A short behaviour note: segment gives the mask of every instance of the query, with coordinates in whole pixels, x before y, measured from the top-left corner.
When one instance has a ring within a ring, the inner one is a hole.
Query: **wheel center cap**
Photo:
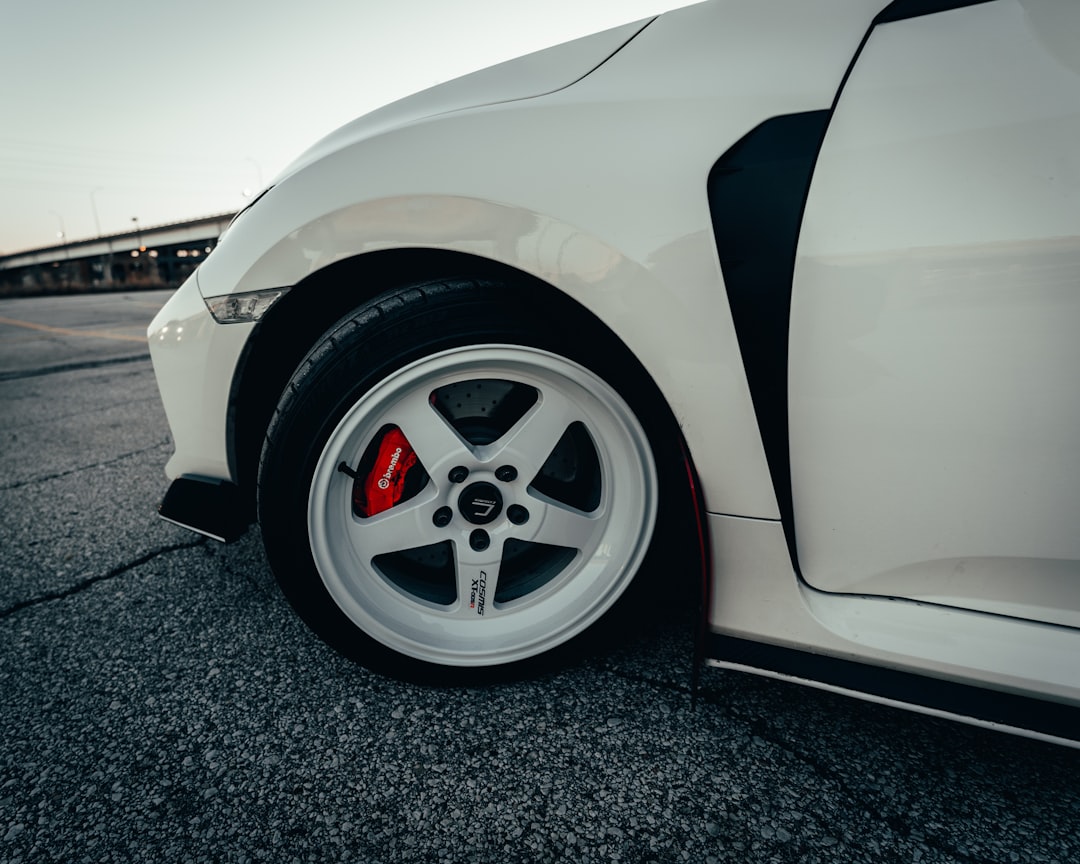
[[[466,520],[473,524],[482,525],[488,524],[495,520],[502,512],[503,504],[502,497],[498,490],[493,484],[486,482],[477,482],[471,484],[462,491],[458,501],[459,510]]]

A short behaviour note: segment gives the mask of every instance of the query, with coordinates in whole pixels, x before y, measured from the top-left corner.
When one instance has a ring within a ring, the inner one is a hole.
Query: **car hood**
[[[278,182],[320,159],[362,140],[418,120],[469,108],[536,97],[565,88],[592,72],[622,48],[654,19],[647,18],[597,33],[501,63],[427,89],[382,107],[347,124],[319,141],[286,167],[274,182]]]

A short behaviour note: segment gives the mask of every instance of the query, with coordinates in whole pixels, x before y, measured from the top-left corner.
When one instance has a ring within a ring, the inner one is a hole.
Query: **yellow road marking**
[[[0,324],[6,324],[12,326],[69,336],[84,336],[97,338],[145,343],[149,340],[145,337],[114,333],[108,331],[80,330],[57,327],[12,319],[0,316]]]

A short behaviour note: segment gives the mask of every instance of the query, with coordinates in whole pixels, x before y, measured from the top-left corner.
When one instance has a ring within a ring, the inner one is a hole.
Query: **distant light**
[[[138,250],[133,250],[129,253],[131,257],[135,258],[139,257],[139,253],[140,254]]]
[[[188,256],[188,250],[181,249],[176,251],[176,258],[184,258]]]
[[[64,236],[65,236],[63,231],[57,231],[56,233],[56,237],[61,240],[63,240]]]
[[[157,258],[159,254],[157,250],[152,250],[148,253],[151,258]]]
[[[191,250],[190,254],[191,256],[196,258],[200,256],[200,254],[199,250],[195,249],[196,250]]]

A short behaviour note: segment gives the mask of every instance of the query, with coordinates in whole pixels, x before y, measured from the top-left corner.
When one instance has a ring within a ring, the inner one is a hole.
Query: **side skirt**
[[[1068,705],[960,684],[906,672],[710,633],[707,649],[710,666],[749,673],[791,682],[928,715],[1080,749],[1080,709]]]

